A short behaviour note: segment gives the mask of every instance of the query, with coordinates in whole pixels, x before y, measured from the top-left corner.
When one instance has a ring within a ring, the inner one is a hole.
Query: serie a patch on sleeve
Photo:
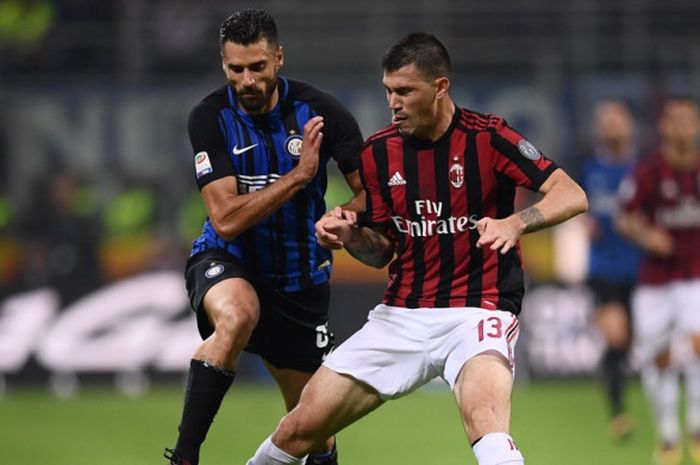
[[[521,139],[518,143],[518,148],[521,154],[526,158],[534,161],[538,160],[541,156],[540,152],[532,143],[525,139]]]
[[[196,175],[196,178],[199,178],[203,176],[212,172],[212,166],[207,152],[203,151],[196,154],[194,158]]]

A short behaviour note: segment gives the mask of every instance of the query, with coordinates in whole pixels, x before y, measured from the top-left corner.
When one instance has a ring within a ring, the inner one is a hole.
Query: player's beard
[[[272,85],[268,87],[266,92],[256,88],[244,88],[236,94],[236,99],[239,105],[248,113],[256,113],[263,109],[271,97],[276,87]]]

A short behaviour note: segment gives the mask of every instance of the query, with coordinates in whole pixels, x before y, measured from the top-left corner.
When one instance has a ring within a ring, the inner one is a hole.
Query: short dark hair
[[[449,77],[451,72],[451,62],[448,51],[439,39],[433,35],[425,32],[411,33],[400,40],[390,48],[384,55],[382,59],[382,64],[384,71],[392,72],[410,64],[414,64],[428,79],[432,79],[442,76]]]
[[[675,93],[667,95],[664,100],[664,104],[671,103],[677,103],[695,105],[697,106],[698,104],[697,100],[695,99],[693,95],[684,93]]]
[[[271,44],[278,45],[279,43],[276,23],[271,15],[266,11],[254,9],[238,10],[227,18],[220,26],[220,43],[222,47],[228,41],[242,45],[249,45],[255,43],[264,38]]]

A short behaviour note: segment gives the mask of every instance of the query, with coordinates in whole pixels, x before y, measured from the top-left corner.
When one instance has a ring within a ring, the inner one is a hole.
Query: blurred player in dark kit
[[[601,362],[601,372],[611,411],[609,433],[616,439],[622,439],[632,432],[632,424],[624,406],[625,371],[631,336],[630,327],[630,296],[637,278],[639,254],[637,246],[616,232],[614,221],[619,209],[618,191],[621,181],[632,169],[637,158],[634,137],[634,120],[628,106],[623,101],[610,99],[599,102],[594,109],[594,127],[597,142],[594,155],[586,160],[582,170],[581,183],[589,200],[589,211],[586,217],[590,240],[588,267],[588,286],[595,298],[596,321],[607,346]]]
[[[304,385],[333,347],[333,338],[327,326],[332,253],[318,244],[313,225],[325,213],[326,165],[333,157],[355,195],[349,204],[335,210],[337,215],[355,218],[355,212],[364,209],[364,197],[358,171],[362,137],[356,121],[344,107],[332,97],[307,84],[278,76],[284,57],[273,18],[265,11],[246,10],[236,12],[223,23],[220,30],[222,65],[229,83],[213,92],[195,107],[189,117],[189,133],[193,148],[196,180],[208,214],[201,236],[195,240],[186,271],[187,288],[203,341],[191,361],[179,436],[175,450],[165,450],[171,464],[198,464],[201,446],[223,398],[233,380],[239,354],[243,350],[260,355],[279,386],[289,411],[296,405]],[[334,438],[329,436],[309,459],[308,464],[337,464]]]

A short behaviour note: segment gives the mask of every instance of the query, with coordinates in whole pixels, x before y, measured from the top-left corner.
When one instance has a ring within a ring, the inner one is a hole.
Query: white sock
[[[692,358],[684,368],[684,372],[686,385],[686,417],[688,433],[697,438],[700,434],[700,358],[696,356]]]
[[[260,445],[255,454],[247,463],[247,465],[304,465],[306,462],[306,456],[299,458],[293,456],[278,448],[271,440],[271,435]]]
[[[650,401],[656,422],[657,429],[660,440],[667,444],[671,445],[678,444],[680,440],[679,409],[679,377],[677,372],[673,368],[668,368],[661,370],[654,366],[647,366],[642,371],[642,378],[644,386]]]
[[[505,433],[489,433],[480,438],[473,447],[473,452],[477,459],[479,465],[524,465],[524,459],[520,451],[509,434]]]

